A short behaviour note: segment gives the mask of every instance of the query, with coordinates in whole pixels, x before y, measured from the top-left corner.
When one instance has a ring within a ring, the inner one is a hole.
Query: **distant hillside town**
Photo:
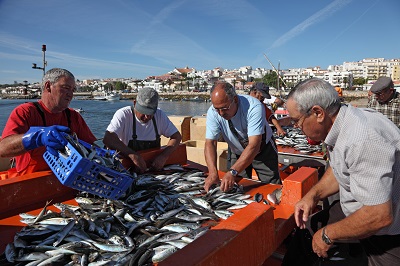
[[[400,59],[367,58],[356,62],[345,62],[341,65],[331,65],[326,69],[322,69],[318,66],[314,67],[288,69],[282,70],[273,67],[273,69],[259,68],[254,69],[250,66],[244,66],[237,69],[226,69],[219,67],[209,70],[198,70],[189,67],[181,68],[176,68],[166,74],[158,76],[150,76],[144,79],[130,78],[118,78],[96,79],[78,80],[78,91],[89,91],[94,92],[115,91],[129,93],[136,92],[144,87],[151,87],[160,92],[166,92],[185,91],[200,92],[209,90],[216,81],[225,81],[230,83],[235,86],[238,90],[247,90],[252,86],[253,82],[263,80],[273,89],[278,88],[282,90],[286,90],[291,88],[300,81],[313,77],[322,78],[334,86],[338,86],[344,89],[357,90],[368,90],[375,80],[381,76],[388,76],[392,78],[396,87],[400,87]],[[19,83],[1,89],[1,95],[14,94],[40,94],[40,83],[30,84],[26,81]],[[279,79],[277,73],[279,73]]]

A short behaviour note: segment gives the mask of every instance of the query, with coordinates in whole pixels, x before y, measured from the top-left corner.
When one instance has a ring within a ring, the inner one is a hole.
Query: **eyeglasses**
[[[310,110],[311,112],[312,107],[311,107],[301,116],[299,117],[301,118],[294,120],[293,118],[291,121],[292,126],[302,128],[302,126],[306,117],[306,115],[309,115]],[[301,124],[300,122],[301,120]]]
[[[231,106],[234,101],[235,100],[232,100],[228,107],[217,108],[213,107],[216,112],[227,111],[231,108]]]

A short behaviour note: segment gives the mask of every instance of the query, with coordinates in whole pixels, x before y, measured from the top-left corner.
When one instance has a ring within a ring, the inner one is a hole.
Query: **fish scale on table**
[[[218,185],[207,193],[202,188],[206,177],[205,173],[199,170],[187,170],[173,165],[163,173],[138,175],[124,196],[117,200],[111,200],[81,192],[75,199],[78,205],[76,206],[59,203],[54,204],[61,212],[52,212],[47,209],[49,203],[43,208],[40,215],[21,214],[21,222],[26,222],[27,226],[15,235],[14,242],[7,245],[6,250],[0,258],[0,265],[12,265],[17,261],[22,265],[28,264],[33,265],[50,263],[72,265],[77,262],[83,265],[122,265],[130,263],[137,265],[158,262],[163,260],[207,231],[210,227],[203,225],[205,221],[213,220],[217,221],[229,218],[233,213],[227,208],[241,208],[251,203],[250,196],[243,193],[243,187],[236,184],[232,190],[227,193],[221,192]],[[192,192],[194,186],[197,190],[199,195],[190,195],[185,193]],[[155,248],[163,245],[169,245],[162,251]],[[216,205],[221,206],[220,202],[224,203],[224,208],[216,209]]]

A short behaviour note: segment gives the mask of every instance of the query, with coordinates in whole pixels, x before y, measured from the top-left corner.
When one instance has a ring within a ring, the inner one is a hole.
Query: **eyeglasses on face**
[[[227,111],[231,108],[231,106],[234,101],[235,100],[232,100],[228,107],[224,107],[218,108],[213,107],[213,108],[216,112]]]
[[[292,125],[292,126],[301,128],[307,115],[309,115],[310,110],[311,112],[312,107],[310,107],[306,112],[297,119],[293,119],[290,121]]]

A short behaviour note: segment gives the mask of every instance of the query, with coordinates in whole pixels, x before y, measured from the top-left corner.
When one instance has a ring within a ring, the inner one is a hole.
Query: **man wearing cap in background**
[[[134,106],[126,106],[116,111],[105,133],[103,142],[108,148],[119,151],[122,156],[129,159],[133,162],[135,172],[141,173],[145,172],[147,168],[146,163],[142,157],[136,152],[154,148],[160,148],[160,136],[162,135],[170,139],[167,145],[157,157],[153,161],[151,165],[151,170],[160,170],[165,164],[170,155],[175,151],[182,138],[180,133],[168,117],[158,106],[159,94],[152,88],[146,87],[139,90]]]
[[[285,101],[279,97],[274,96],[270,94],[269,93],[269,87],[265,84],[262,82],[258,82],[256,84],[251,87],[254,88],[259,88],[264,90],[267,94],[268,95],[264,98],[263,103],[267,105],[268,107],[274,111],[275,111],[279,108],[277,107],[284,107],[285,103]]]
[[[286,131],[282,129],[282,128],[279,123],[279,122],[274,115],[271,109],[268,108],[267,104],[264,103],[264,99],[268,99],[272,97],[269,93],[269,87],[265,85],[265,84],[261,82],[257,82],[255,85],[250,88],[250,90],[249,95],[254,97],[258,99],[264,105],[266,113],[266,118],[268,123],[274,125],[276,129],[276,133],[278,136],[282,136],[286,135]]]
[[[400,129],[400,95],[394,88],[394,84],[391,78],[382,76],[378,78],[378,80],[372,85],[370,90],[374,95],[368,103],[367,107],[374,109],[382,113],[388,118]]]

